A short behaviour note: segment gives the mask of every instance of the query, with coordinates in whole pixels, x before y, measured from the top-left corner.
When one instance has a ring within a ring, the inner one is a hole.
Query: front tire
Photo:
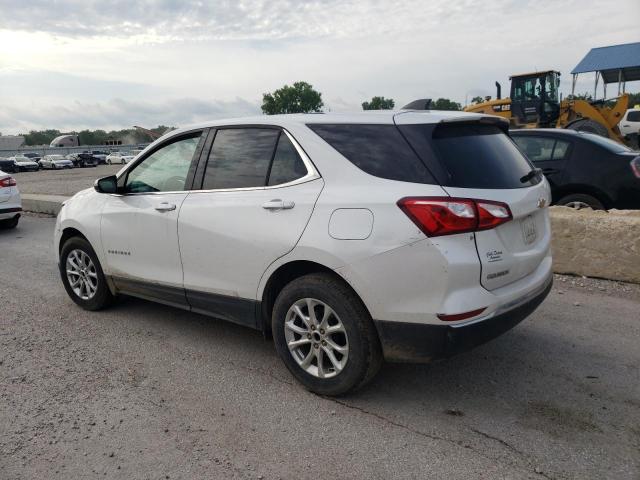
[[[283,288],[275,301],[272,317],[272,331],[277,352],[293,376],[309,390],[318,394],[336,396],[358,389],[370,381],[378,371],[382,363],[382,355],[379,340],[371,318],[367,310],[355,293],[338,278],[327,273],[314,273],[294,280]]]
[[[59,268],[62,281],[66,291],[72,300],[81,307],[86,310],[94,311],[102,309],[113,303],[114,297],[109,289],[102,269],[96,254],[88,241],[80,237],[73,237],[65,242],[61,250]]]
[[[605,126],[593,120],[589,119],[581,119],[569,125],[567,128],[570,129],[581,132],[596,134],[605,138],[609,138],[609,132]]]

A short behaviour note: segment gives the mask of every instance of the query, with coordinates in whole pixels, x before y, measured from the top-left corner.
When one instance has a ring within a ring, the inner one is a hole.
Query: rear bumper
[[[374,321],[382,345],[384,356],[387,361],[425,363],[442,358],[446,358],[471,349],[488,341],[498,336],[512,328],[522,321],[535,310],[546,297],[552,288],[552,276],[542,287],[509,310],[487,319],[458,325],[445,325],[425,324],[385,321]]]
[[[5,220],[13,218],[17,216],[19,216],[22,211],[22,207],[12,207],[10,208],[0,208],[0,220]]]

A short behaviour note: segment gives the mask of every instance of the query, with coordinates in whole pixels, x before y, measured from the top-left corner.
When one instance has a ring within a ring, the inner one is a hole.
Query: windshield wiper
[[[534,168],[528,173],[519,179],[521,183],[525,183],[527,182],[533,178],[538,176],[542,174],[542,169],[540,168]]]

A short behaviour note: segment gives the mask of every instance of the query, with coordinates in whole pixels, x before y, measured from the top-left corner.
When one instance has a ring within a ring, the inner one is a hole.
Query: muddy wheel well
[[[267,282],[262,296],[260,317],[261,323],[260,328],[267,337],[271,337],[271,319],[273,307],[277,296],[286,285],[297,278],[312,273],[327,273],[339,279],[352,290],[354,289],[339,275],[331,269],[321,264],[310,261],[293,261],[278,268],[271,276]]]
[[[64,228],[58,247],[58,251],[60,252],[63,246],[67,240],[73,237],[80,237],[88,241],[88,239],[78,230],[72,227]]]

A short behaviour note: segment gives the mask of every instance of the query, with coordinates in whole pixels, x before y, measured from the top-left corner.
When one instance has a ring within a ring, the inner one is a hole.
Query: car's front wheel
[[[88,241],[80,237],[72,237],[65,242],[61,249],[59,269],[65,289],[73,301],[86,310],[99,310],[108,306],[113,302],[114,297],[109,289],[102,269],[96,254]]]
[[[329,274],[319,273],[302,276],[286,285],[275,301],[272,318],[272,331],[278,354],[292,374],[308,389],[321,395],[341,395],[361,387],[374,377],[383,362],[379,341],[370,315],[357,295],[339,279]]]

